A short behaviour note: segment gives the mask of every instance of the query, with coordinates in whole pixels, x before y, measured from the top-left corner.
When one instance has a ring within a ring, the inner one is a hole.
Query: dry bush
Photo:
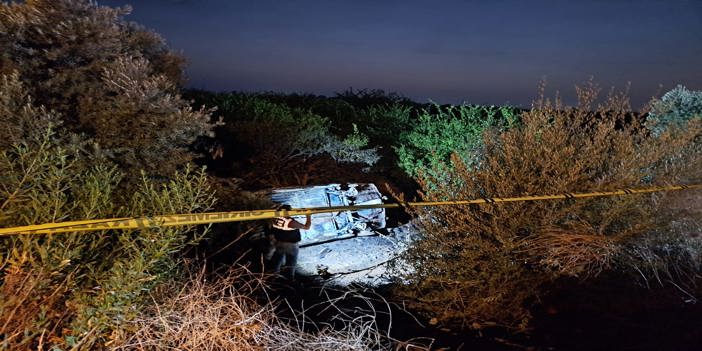
[[[270,321],[272,311],[261,307],[258,302],[249,297],[253,292],[261,289],[260,282],[255,279],[248,280],[241,287],[243,272],[232,271],[214,280],[207,279],[203,270],[190,276],[182,285],[174,282],[162,292],[163,296],[153,300],[152,306],[131,323],[137,324],[136,332],[116,348],[127,350],[133,349],[146,350],[172,349],[185,350],[226,350],[231,349],[252,350],[259,349],[256,337]]]
[[[498,246],[493,246],[479,238],[461,238],[445,237],[441,240],[427,240],[426,235],[411,246],[404,256],[411,265],[411,269],[398,270],[399,274],[404,277],[407,284],[396,288],[397,297],[405,298],[406,306],[422,313],[430,323],[478,329],[488,326],[502,326],[515,329],[525,329],[531,316],[529,311],[520,305],[531,297],[539,282],[539,277],[523,265],[516,264],[513,257]]]
[[[469,206],[438,207],[418,211],[425,233],[406,253],[405,257],[412,266],[412,273],[400,271],[409,283],[398,292],[416,302],[415,306],[441,322],[482,325],[484,320],[520,329],[528,325],[528,307],[538,299],[540,286],[560,276],[591,276],[612,265],[621,248],[654,229],[664,227],[668,219],[658,215],[664,194],[640,194],[619,197],[550,201],[503,203]],[[521,115],[522,125],[499,134],[485,134],[483,148],[476,166],[467,166],[461,157],[454,155],[451,168],[432,171],[446,176],[440,180],[434,178],[429,181],[441,185],[433,189],[420,179],[424,189],[431,190],[421,195],[426,200],[465,199],[611,190],[701,180],[702,158],[699,146],[702,124],[698,118],[652,138],[639,122],[641,114],[632,113],[625,93],[610,93],[602,103],[597,103],[599,88],[590,82],[577,89],[579,103],[577,107],[565,107],[557,96],[553,101],[544,97],[543,91],[531,110]]]
[[[3,337],[0,349],[19,348],[31,349],[27,346],[31,340],[37,340],[37,348],[50,344],[55,340],[60,340],[60,332],[57,321],[66,317],[66,311],[63,307],[63,297],[67,292],[69,285],[65,278],[60,284],[55,284],[48,273],[27,270],[16,266],[6,268],[3,277],[4,282],[0,288],[0,298],[4,299],[0,306],[0,333]]]
[[[595,233],[593,228],[586,224],[568,230],[559,227],[551,226],[538,229],[539,235],[525,238],[519,243],[522,247],[521,251],[525,260],[536,258],[534,263],[557,272],[568,272],[568,274],[581,276],[596,275],[612,266],[615,257],[621,249],[609,238]],[[516,252],[520,252],[518,248]]]
[[[382,349],[374,323],[367,321],[348,320],[344,329],[336,330],[329,327],[321,328],[314,332],[302,331],[314,326],[301,315],[297,324],[284,323],[274,313],[274,303],[256,301],[252,296],[260,295],[265,291],[262,277],[254,275],[242,268],[231,268],[228,272],[209,279],[203,270],[191,275],[183,284],[177,283],[163,290],[152,306],[141,313],[141,317],[132,322],[137,325],[135,333],[115,346],[118,350],[298,350],[367,350],[373,348]]]
[[[45,132],[50,125],[56,126],[61,122],[59,116],[55,113],[46,109],[42,106],[36,106],[28,94],[26,86],[21,83],[18,72],[8,75],[0,74],[0,127],[0,150],[4,150],[10,148],[13,144],[17,144],[27,140],[37,140],[41,139],[41,134]]]
[[[689,303],[697,303],[702,295],[702,236],[702,225],[696,223],[696,236],[689,235],[673,231],[664,231],[655,232],[645,235],[637,241],[628,243],[622,249],[622,254],[617,259],[623,268],[629,270],[645,287],[650,288],[654,286],[672,286],[680,292],[682,300]]]

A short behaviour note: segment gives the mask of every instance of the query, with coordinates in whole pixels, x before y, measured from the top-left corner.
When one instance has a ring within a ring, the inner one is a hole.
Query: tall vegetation
[[[305,332],[276,318],[273,304],[257,301],[253,296],[263,287],[260,278],[235,270],[212,281],[203,274],[187,275],[189,265],[183,258],[184,252],[208,233],[207,228],[176,227],[119,231],[0,237],[0,350],[51,349],[55,350],[116,348],[126,350],[202,347],[230,350],[297,349],[303,345],[312,349],[326,350],[330,345],[349,350],[382,349],[388,347],[378,334],[373,319],[351,321],[341,330],[323,328],[315,332]],[[96,144],[80,136],[55,127],[62,122],[58,113],[34,104],[16,75],[0,75],[0,125],[6,126],[0,157],[0,227],[10,227],[49,222],[84,219],[141,216],[168,213],[194,213],[209,210],[215,202],[204,168],[195,172],[188,166],[166,178],[159,177],[155,180],[144,173],[128,195],[122,191],[123,174],[116,165],[99,153]]]
[[[189,145],[199,137],[210,135],[216,123],[210,123],[210,110],[193,110],[179,95],[182,58],[171,53],[158,36],[122,19],[129,9],[111,9],[86,0],[41,0],[22,2],[0,2],[0,227],[11,227],[50,222],[100,218],[147,216],[168,213],[195,213],[211,209],[215,201],[205,169],[194,169],[189,162],[195,155]],[[378,338],[369,324],[355,324],[340,332],[327,330],[312,335],[276,320],[272,305],[257,305],[242,282],[235,290],[226,285],[233,280],[242,281],[243,275],[228,276],[220,284],[203,284],[206,278],[187,275],[186,252],[209,232],[207,227],[173,227],[121,231],[73,232],[49,235],[0,236],[0,350],[162,349],[194,346],[208,348],[241,349],[244,342],[250,349],[285,348],[291,345],[333,345],[349,349],[365,349]],[[359,133],[352,133],[348,138],[339,140],[353,150],[368,141]],[[204,320],[221,311],[239,311],[243,314]],[[174,319],[184,315],[196,318],[186,326]],[[225,327],[224,342],[211,336]],[[325,122],[320,117],[309,116],[310,124]],[[295,127],[295,123],[278,124],[273,127]],[[170,326],[182,328],[180,333],[171,333]],[[212,332],[202,339],[203,327]],[[175,334],[180,339],[162,340]],[[222,327],[214,330],[208,321]],[[135,335],[140,344],[130,344]]]
[[[421,111],[417,119],[410,128],[400,131],[398,145],[396,149],[399,159],[399,164],[410,176],[437,177],[437,173],[431,171],[443,167],[450,167],[450,156],[454,153],[462,157],[467,166],[471,167],[477,164],[479,157],[478,153],[482,146],[483,133],[489,130],[499,133],[501,131],[514,126],[518,123],[518,111],[514,108],[506,106],[499,107],[491,106],[465,105],[445,107],[435,104]]]
[[[413,124],[415,111],[414,106],[400,103],[391,103],[393,104],[371,105],[362,111],[361,118],[359,122],[375,144],[386,146],[397,146],[401,136],[411,129]]]
[[[440,207],[417,211],[425,232],[404,255],[411,268],[399,270],[408,283],[397,291],[411,300],[414,306],[440,322],[481,328],[487,325],[501,325],[517,329],[527,328],[530,317],[529,307],[537,301],[543,286],[559,277],[587,278],[616,267],[626,267],[640,263],[630,248],[637,247],[649,259],[658,255],[653,248],[640,245],[648,240],[648,234],[656,230],[665,231],[670,221],[665,215],[665,195],[651,194],[620,197],[539,202],[499,203],[476,206]],[[591,82],[577,89],[579,104],[575,107],[564,106],[558,97],[552,100],[544,97],[543,92],[530,111],[522,113],[520,127],[508,129],[499,134],[490,129],[483,135],[480,161],[477,165],[470,162],[466,154],[453,153],[451,167],[430,165],[430,177],[417,179],[429,191],[423,194],[424,200],[443,200],[449,198],[509,197],[530,194],[600,191],[631,187],[668,184],[683,179],[690,181],[701,181],[702,157],[698,141],[702,133],[702,121],[694,118],[668,128],[653,139],[632,112],[625,94],[610,93],[603,102],[598,103],[599,88]],[[689,237],[687,232],[669,232],[670,236]],[[695,256],[685,262],[693,262],[702,256]]]
[[[138,178],[139,170],[166,175],[194,157],[188,146],[199,136],[211,134],[213,125],[207,110],[194,110],[177,94],[182,78],[183,59],[169,50],[160,36],[122,19],[131,10],[127,7],[116,9],[98,5],[88,0],[38,0],[24,3],[14,2],[1,2],[0,8],[0,73],[9,74],[16,72],[37,105],[46,106],[57,112],[65,123],[60,126],[72,132],[89,134],[100,146],[104,154],[125,169],[129,178]]]
[[[212,207],[214,197],[208,187],[204,170],[194,171],[186,162],[193,157],[187,147],[196,137],[209,133],[212,128],[207,111],[194,111],[178,95],[182,59],[168,51],[159,36],[121,20],[127,10],[102,7],[88,1],[61,0],[0,3],[0,154],[0,226],[7,227],[72,220],[204,211]],[[180,265],[179,253],[205,233],[192,227],[118,232],[72,233],[42,236],[13,236],[0,238],[0,347],[4,349],[89,349],[109,345],[129,335],[128,322],[135,318],[155,287],[177,275]],[[125,182],[129,182],[130,194],[123,193]]]
[[[308,158],[325,154],[340,163],[358,163],[365,167],[375,164],[379,159],[375,148],[368,147],[369,139],[355,124],[347,134],[334,134],[330,119],[301,108],[294,108],[262,96],[243,94],[217,94],[202,92],[193,93],[197,102],[217,108],[217,114],[226,124],[218,130],[219,140],[223,147],[225,155],[234,155],[234,162],[254,163],[256,167],[248,167],[248,172],[242,175],[244,178],[255,179],[262,185],[281,185],[281,180],[277,178],[282,174],[297,172]]]
[[[286,94],[269,92],[252,94],[237,93],[225,94],[218,94],[197,90],[186,91],[185,96],[195,100],[197,104],[216,107],[219,115],[231,120],[237,113],[236,106],[237,96],[246,95],[279,106],[284,106],[291,110],[306,111],[325,118],[328,122],[330,132],[341,137],[354,132],[354,124],[360,133],[368,136],[370,143],[374,145],[389,146],[394,145],[399,134],[410,127],[417,104],[394,93],[386,93],[381,90],[355,90],[351,89],[331,97],[306,94]]]

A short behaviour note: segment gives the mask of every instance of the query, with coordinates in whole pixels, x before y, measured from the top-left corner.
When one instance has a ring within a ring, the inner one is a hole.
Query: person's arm
[[[307,213],[306,218],[306,222],[303,224],[295,220],[292,221],[289,226],[293,228],[300,229],[309,230],[311,227],[311,215]]]

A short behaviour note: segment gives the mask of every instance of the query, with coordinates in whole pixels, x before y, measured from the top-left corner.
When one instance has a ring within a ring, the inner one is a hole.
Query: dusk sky
[[[159,32],[172,48],[183,53],[188,61],[189,87],[220,91],[269,91],[311,93],[327,95],[353,88],[381,89],[400,93],[419,102],[501,104],[529,106],[535,95],[538,81],[546,77],[550,90],[559,89],[569,101],[574,94],[573,86],[593,76],[602,87],[630,85],[635,109],[658,91],[662,93],[679,84],[702,91],[702,1],[533,0],[437,1],[362,0],[348,1],[320,0],[279,1],[265,0],[102,0],[99,4],[113,6],[131,4],[134,11],[127,18]]]

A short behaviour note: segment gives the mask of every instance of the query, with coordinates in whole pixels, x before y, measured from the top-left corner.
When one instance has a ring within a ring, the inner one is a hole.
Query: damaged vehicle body
[[[349,184],[334,184],[314,186],[272,189],[270,196],[271,200],[278,204],[286,204],[294,208],[332,207],[343,206],[382,204],[384,197],[374,184],[353,183]],[[384,229],[386,225],[385,208],[375,208],[355,211],[344,210],[335,212],[312,214],[312,227],[308,230],[300,230],[302,239],[300,245],[305,246],[364,235],[374,234],[377,230]],[[298,220],[304,221],[304,217],[296,216]]]
[[[312,224],[309,230],[300,229],[301,238],[297,260],[297,270],[300,274],[321,277],[330,285],[344,286],[354,283],[360,283],[375,286],[387,284],[392,279],[386,270],[387,264],[407,248],[407,244],[418,230],[411,222],[392,228],[387,228],[387,213],[383,207],[353,211],[345,210],[326,213],[316,213],[311,215]],[[278,205],[290,205],[293,209],[382,204],[387,198],[381,194],[374,184],[366,183],[348,183],[298,187],[279,188],[266,191],[266,197]],[[305,216],[292,216],[299,222],[305,223]]]

